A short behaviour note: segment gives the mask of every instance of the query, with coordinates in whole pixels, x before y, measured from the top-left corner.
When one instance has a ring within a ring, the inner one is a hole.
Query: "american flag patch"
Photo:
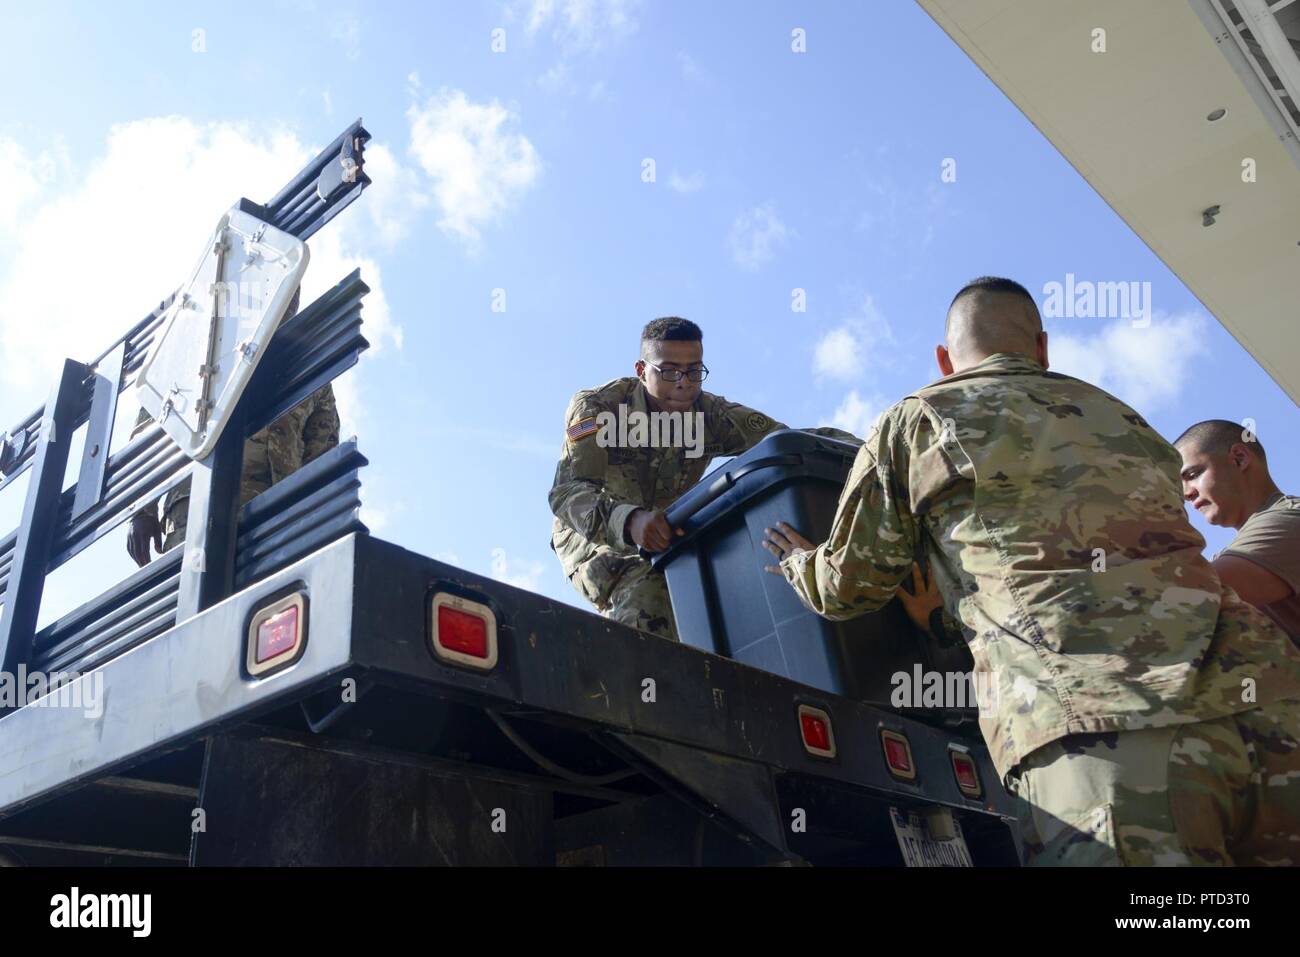
[[[575,441],[596,433],[599,430],[595,416],[580,420],[567,428],[566,433],[569,439]]]

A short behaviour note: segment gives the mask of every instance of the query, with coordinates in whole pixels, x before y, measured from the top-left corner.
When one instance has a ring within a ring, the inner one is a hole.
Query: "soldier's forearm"
[[[585,482],[558,486],[551,491],[550,502],[553,514],[593,544],[606,544],[617,549],[624,549],[628,547],[624,534],[628,519],[638,506],[632,503],[618,502],[602,491]]]
[[[881,609],[892,598],[897,586],[889,587],[877,583],[852,580],[841,575],[827,558],[824,545],[815,550],[795,554],[781,562],[781,568],[803,604],[819,616],[832,620],[843,620]]]
[[[636,504],[622,503],[615,506],[611,514],[609,522],[609,544],[614,547],[628,547],[634,544],[628,532],[628,524],[633,514],[639,508]]]

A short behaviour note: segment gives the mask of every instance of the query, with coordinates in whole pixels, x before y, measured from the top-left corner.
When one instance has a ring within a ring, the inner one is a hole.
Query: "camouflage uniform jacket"
[[[1202,552],[1204,540],[1187,519],[1180,491],[1180,456],[1138,414],[1113,397],[1084,382],[1047,371],[1026,357],[1000,353],[903,399],[883,415],[855,460],[827,543],[784,559],[782,569],[807,607],[831,619],[846,619],[884,606],[919,555],[927,555],[946,607],[961,621],[978,676],[989,682],[993,707],[981,715],[981,730],[1003,776],[1031,751],[1068,734],[1160,727],[1240,713],[1269,702],[1300,698],[1300,656],[1272,623],[1223,586]]]
[[[327,384],[245,441],[243,457],[240,505],[245,504],[259,494],[338,444],[340,425],[332,386]],[[174,514],[189,497],[189,480],[167,492],[163,505],[164,517]],[[154,420],[142,408],[132,434],[133,438],[145,430]]]
[[[568,576],[597,608],[606,608],[613,585],[637,559],[638,549],[624,535],[627,519],[637,508],[664,509],[700,480],[714,457],[736,455],[756,445],[766,434],[789,427],[755,410],[706,392],[701,393],[693,409],[703,414],[702,455],[690,459],[685,447],[603,447],[588,421],[604,412],[617,416],[620,405],[626,405],[628,412],[650,413],[646,392],[638,377],[624,377],[575,394],[566,411],[567,435],[549,499],[554,518],[551,544]],[[858,438],[836,429],[813,429],[818,432],[859,443]]]

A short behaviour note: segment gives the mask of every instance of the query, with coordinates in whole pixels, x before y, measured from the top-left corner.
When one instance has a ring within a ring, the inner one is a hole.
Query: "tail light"
[[[431,607],[430,641],[433,653],[440,660],[484,671],[494,668],[498,659],[497,629],[495,615],[488,606],[445,592],[439,592],[434,595]]]
[[[798,715],[803,746],[808,753],[818,757],[833,758],[837,754],[830,717],[826,711],[807,705],[798,705]]]
[[[307,602],[303,593],[294,593],[280,598],[254,613],[249,624],[246,645],[246,670],[250,676],[260,676],[291,664],[299,658],[305,647],[307,627]]]
[[[881,730],[881,738],[887,767],[893,776],[902,780],[911,781],[918,777],[909,743],[906,737],[899,733],[887,730]]]
[[[965,750],[953,744],[950,748],[950,755],[955,778],[959,789],[963,795],[969,798],[978,799],[982,794],[982,788],[975,759]]]

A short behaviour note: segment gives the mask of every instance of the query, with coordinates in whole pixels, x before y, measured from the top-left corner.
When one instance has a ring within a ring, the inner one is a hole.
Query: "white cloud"
[[[366,145],[365,156],[365,170],[374,182],[367,188],[361,203],[375,228],[374,233],[385,247],[393,247],[404,238],[420,214],[431,205],[432,199],[415,170],[401,164],[386,145],[372,143]]]
[[[733,259],[743,270],[755,271],[774,258],[776,249],[787,245],[790,232],[776,214],[772,204],[768,203],[740,214],[733,223],[727,240]]]
[[[633,34],[638,28],[637,14],[642,0],[527,0],[526,4],[511,4],[507,9],[510,19],[523,10],[526,15],[526,29],[530,38],[548,30],[551,38],[566,53],[584,53],[600,50]]]
[[[539,35],[548,35],[559,51],[558,61],[537,79],[539,84],[547,93],[571,95],[586,87],[590,101],[608,99],[603,80],[590,85],[574,81],[570,64],[573,59],[593,55],[617,45],[637,31],[639,25],[637,17],[642,0],[516,0],[504,6],[504,19],[508,24],[522,20],[529,43],[535,42]]]
[[[875,304],[873,295],[861,293],[857,312],[848,321],[855,326],[864,337],[872,342],[873,346],[879,343],[896,344],[891,324]]]
[[[703,172],[697,171],[686,176],[682,176],[674,169],[669,178],[669,187],[680,193],[691,193],[699,190],[704,186],[705,178]]]
[[[333,24],[331,30],[331,38],[342,45],[346,57],[350,60],[357,60],[360,54],[360,22],[354,17],[344,17]]]
[[[541,561],[512,559],[508,557],[504,548],[497,547],[492,549],[489,574],[493,578],[504,583],[530,591],[537,591],[546,566]]]
[[[0,194],[0,243],[8,244],[26,212],[45,195],[69,171],[70,163],[65,147],[61,144],[52,149],[46,149],[35,153],[12,139],[0,138],[0,168],[6,170],[6,183]]]
[[[326,115],[331,118],[333,114],[333,107],[332,98],[329,90],[327,89],[322,92],[322,96]]]
[[[1174,403],[1194,377],[1191,360],[1205,353],[1206,320],[1200,314],[1188,313],[1174,316],[1156,314],[1148,327],[1140,328],[1121,320],[1111,320],[1099,334],[1086,336],[1050,331],[1049,358],[1052,370],[1083,379],[1108,391],[1139,411],[1156,408]]]
[[[863,369],[861,342],[853,329],[846,325],[829,331],[817,343],[814,349],[814,370],[817,375],[840,380],[851,380],[859,376]]]
[[[560,61],[538,77],[538,85],[543,91],[553,94],[566,92],[573,90],[573,84],[569,75],[569,69],[565,61]]]
[[[719,85],[712,73],[697,59],[685,50],[679,50],[676,55],[676,59],[682,81],[694,87],[711,93],[717,91]]]
[[[842,320],[841,324],[825,333],[817,342],[813,351],[813,372],[819,378],[846,381],[860,380],[867,369],[866,354],[870,348],[873,359],[879,360],[897,344],[890,324],[874,303],[873,297],[864,293],[858,293],[859,300],[857,309]]]
[[[849,432],[863,439],[868,437],[876,420],[886,407],[885,401],[875,394],[864,399],[855,388],[846,395],[832,417],[831,425]]]
[[[12,386],[45,385],[57,363],[66,355],[89,359],[175,287],[192,267],[219,216],[240,196],[270,197],[309,156],[291,135],[280,133],[257,141],[240,128],[227,125],[202,126],[176,116],[123,124],[110,130],[105,154],[89,165],[75,186],[48,196],[30,212],[0,279],[0,355],[25,357],[23,362],[0,362],[0,375]]]
[[[464,241],[473,250],[481,239],[480,229],[498,218],[521,195],[534,184],[541,172],[541,162],[531,142],[524,135],[511,131],[518,118],[495,100],[488,103],[472,103],[462,91],[443,89],[428,98],[424,105],[413,104],[407,113],[411,129],[411,153],[433,181],[433,197],[439,208],[439,227]]]
[[[111,128],[103,154],[86,164],[74,183],[61,190],[45,189],[24,213],[24,228],[14,235],[12,254],[0,261],[0,404],[7,413],[2,421],[15,420],[41,402],[64,356],[89,360],[179,284],[193,266],[218,219],[238,197],[269,198],[318,151],[285,130],[256,135],[243,126],[226,123],[202,124],[176,116],[134,121]],[[311,262],[304,280],[303,303],[309,303],[358,265],[372,291],[365,301],[365,332],[377,351],[401,345],[401,333],[388,312],[377,263],[344,242],[342,229],[331,225],[311,239]],[[345,215],[355,219],[361,206]]]

